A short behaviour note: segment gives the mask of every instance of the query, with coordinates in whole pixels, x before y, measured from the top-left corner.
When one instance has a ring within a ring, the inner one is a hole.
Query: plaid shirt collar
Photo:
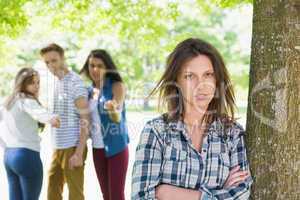
[[[226,136],[224,128],[224,126],[221,121],[222,120],[218,119],[209,124],[205,134],[208,135],[216,137],[221,137],[226,140]],[[180,120],[176,122],[170,122],[167,124],[166,125],[168,130],[172,130],[167,132],[177,135],[179,131],[183,136],[188,142],[190,139],[190,138],[187,133],[187,128],[186,124],[184,124],[182,120]]]

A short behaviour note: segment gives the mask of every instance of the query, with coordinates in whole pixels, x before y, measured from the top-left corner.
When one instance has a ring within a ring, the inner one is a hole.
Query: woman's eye
[[[185,77],[183,78],[188,79],[192,79],[193,78],[193,74],[187,74],[183,76]]]
[[[97,65],[91,64],[88,66],[93,69],[96,68],[100,68],[98,69],[104,68],[104,66],[100,64],[101,65]]]
[[[102,64],[100,64],[99,63],[98,68],[104,68],[106,67]]]
[[[208,77],[213,77],[215,75],[213,74],[215,73],[209,72],[205,74],[207,78]]]

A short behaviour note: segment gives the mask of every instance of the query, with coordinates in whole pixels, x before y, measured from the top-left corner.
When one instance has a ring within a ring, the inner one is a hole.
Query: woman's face
[[[40,83],[40,81],[39,76],[35,75],[34,75],[31,83],[27,85],[26,86],[25,88],[26,92],[27,92],[37,97],[39,93]]]
[[[90,77],[92,78],[92,80],[94,83],[99,82],[102,80],[103,80],[104,75],[106,71],[106,68],[104,63],[101,58],[90,57],[89,60],[88,68]]]
[[[193,58],[187,62],[183,65],[177,78],[177,83],[181,89],[184,100],[185,107],[189,105],[193,108],[204,113],[207,109],[209,104],[213,98],[216,90],[216,80],[212,63],[208,57],[204,55],[198,55],[197,57]]]

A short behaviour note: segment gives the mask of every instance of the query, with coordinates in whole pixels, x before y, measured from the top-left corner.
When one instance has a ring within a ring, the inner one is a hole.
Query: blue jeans
[[[9,200],[38,200],[41,190],[43,179],[43,169],[41,160],[39,152],[27,149],[28,148],[6,148],[4,156],[4,163],[7,174],[8,181],[9,187]]]

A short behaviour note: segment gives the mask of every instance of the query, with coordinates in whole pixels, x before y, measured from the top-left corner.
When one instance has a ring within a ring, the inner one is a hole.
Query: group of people
[[[39,100],[40,78],[39,73],[32,68],[22,68],[16,76],[13,92],[4,103],[2,114],[4,129],[1,135],[2,140],[5,146],[4,160],[9,186],[9,200],[38,200],[42,186],[43,176],[43,168],[39,153],[40,149],[40,139],[38,132],[47,124],[52,125],[51,132],[52,144],[54,149],[50,168],[48,174],[48,187],[47,196],[48,200],[62,200],[63,187],[66,182],[68,187],[70,200],[84,200],[84,164],[87,154],[86,142],[88,138],[92,139],[94,165],[103,196],[105,200],[115,199],[124,200],[124,190],[128,161],[128,148],[129,138],[126,123],[125,102],[125,87],[122,79],[111,57],[105,50],[99,49],[91,51],[80,73],[85,74],[91,81],[91,85],[86,87],[80,76],[68,68],[65,61],[63,48],[56,44],[51,44],[40,50],[40,54],[48,69],[57,79],[55,86],[53,98],[53,109],[49,111],[42,106]]]
[[[47,123],[51,125],[51,136],[54,150],[48,177],[48,200],[62,200],[64,182],[68,185],[70,200],[83,200],[84,163],[87,155],[86,140],[91,137],[93,150],[93,161],[104,200],[123,200],[128,158],[128,146],[129,140],[126,119],[125,97],[126,93],[125,85],[110,55],[104,50],[92,50],[80,72],[91,81],[91,85],[86,87],[79,75],[69,69],[65,62],[63,48],[56,44],[51,44],[40,51],[41,56],[50,72],[59,79],[55,87],[53,108],[50,112],[39,103],[39,73],[31,68],[22,68],[16,76],[14,90],[5,102],[2,117],[6,126],[2,136],[5,146],[4,163],[8,179],[10,200],[38,200],[42,186],[43,168],[39,153],[40,147],[40,138],[37,133]],[[195,38],[188,38],[177,45],[167,58],[167,66],[160,80],[149,96],[159,93],[160,107],[167,108],[165,113],[147,122],[140,135],[133,166],[132,176],[131,199],[187,200],[248,199],[250,195],[250,188],[253,181],[250,172],[244,140],[245,132],[243,128],[235,119],[235,100],[230,78],[221,55],[215,47],[203,40]]]

